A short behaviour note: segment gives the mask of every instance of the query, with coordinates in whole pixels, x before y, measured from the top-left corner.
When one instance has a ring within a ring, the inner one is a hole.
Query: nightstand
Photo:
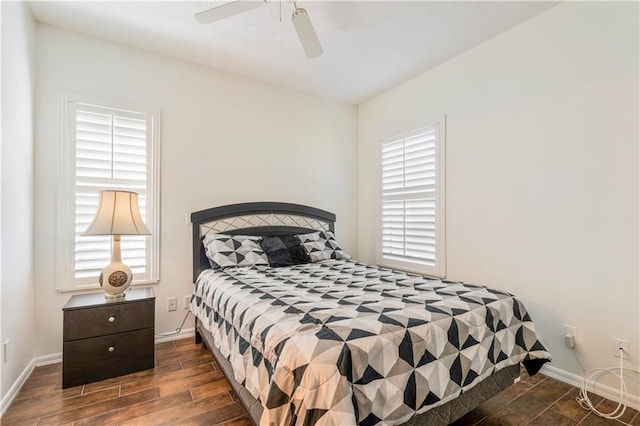
[[[106,299],[103,293],[73,295],[63,309],[63,378],[62,387],[66,388],[147,369],[154,368],[154,341],[155,297],[152,288],[135,288],[127,292],[123,299]]]

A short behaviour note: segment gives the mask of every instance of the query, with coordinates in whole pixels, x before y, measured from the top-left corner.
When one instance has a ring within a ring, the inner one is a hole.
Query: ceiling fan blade
[[[323,50],[306,10],[302,8],[296,8],[292,15],[292,21],[306,55],[309,58],[315,58],[323,54]]]
[[[266,0],[262,1],[260,0],[236,0],[198,13],[197,12],[194,16],[197,21],[203,24],[208,24],[219,21],[238,14],[254,9],[266,4]]]

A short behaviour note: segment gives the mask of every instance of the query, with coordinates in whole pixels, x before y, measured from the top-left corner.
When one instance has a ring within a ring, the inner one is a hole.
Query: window
[[[159,194],[158,176],[159,164],[159,111],[148,111],[123,108],[65,98],[63,102],[63,135],[64,147],[60,170],[59,239],[57,288],[61,290],[74,290],[97,287],[100,271],[111,262],[111,236],[82,236],[92,220],[97,209],[100,189],[119,189],[138,192],[140,211],[146,225],[152,232],[152,236],[123,236],[121,244],[122,261],[133,270],[133,284],[154,282],[159,279],[158,250],[158,216]]]
[[[379,242],[378,263],[382,265],[440,277],[445,277],[444,203],[444,118],[440,122],[397,136],[386,139],[381,142],[381,232]]]

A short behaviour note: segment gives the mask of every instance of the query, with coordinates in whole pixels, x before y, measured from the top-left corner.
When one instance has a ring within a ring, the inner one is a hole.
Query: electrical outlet
[[[10,340],[8,339],[4,341],[3,346],[3,362],[6,363],[7,363],[8,359],[8,355],[9,347]]]
[[[183,308],[185,309],[189,309],[189,308],[191,297],[190,295],[185,295],[183,299]]]
[[[167,301],[167,310],[170,311],[176,311],[177,309],[177,300],[174,296],[173,298],[169,298]]]
[[[578,331],[577,327],[565,324],[565,336],[570,335],[568,336],[573,336],[574,339],[577,343],[578,337]]]
[[[623,349],[622,359],[629,359],[630,351],[630,342],[622,339],[614,338],[613,343],[612,349],[614,357],[620,358],[620,349]]]

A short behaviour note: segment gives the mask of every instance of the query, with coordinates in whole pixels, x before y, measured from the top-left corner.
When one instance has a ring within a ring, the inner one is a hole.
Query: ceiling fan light
[[[314,58],[322,55],[323,50],[306,10],[302,8],[296,8],[292,15],[292,22],[295,28],[305,53],[308,58]]]

